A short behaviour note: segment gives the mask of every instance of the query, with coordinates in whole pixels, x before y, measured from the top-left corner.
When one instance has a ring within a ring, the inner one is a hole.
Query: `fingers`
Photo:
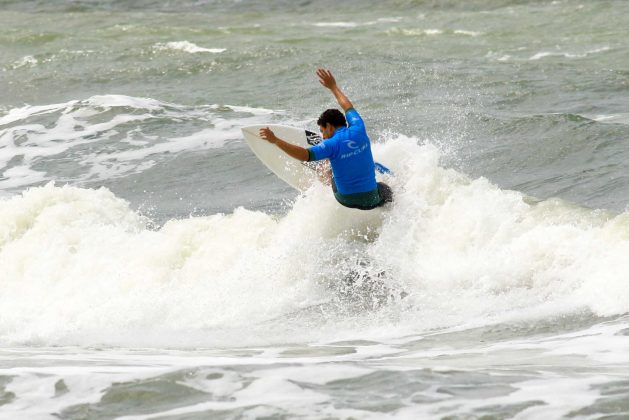
[[[319,68],[316,72],[317,76],[319,77],[319,81],[324,87],[328,88],[332,88],[336,83],[335,79],[330,70],[325,69],[323,68]]]
[[[322,69],[318,69],[316,73],[319,79],[320,84],[324,85],[325,87],[324,80],[324,70]]]
[[[321,68],[319,68],[316,73],[320,80],[328,80],[333,79],[332,73],[328,70]]]
[[[264,140],[271,142],[275,139],[275,136],[273,132],[269,127],[264,127],[266,128],[261,128],[259,131],[259,136]]]

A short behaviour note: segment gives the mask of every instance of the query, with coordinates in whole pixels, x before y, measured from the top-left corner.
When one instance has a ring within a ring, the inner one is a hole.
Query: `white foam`
[[[246,112],[261,116],[268,115],[280,112],[283,112],[280,110],[275,110],[263,108],[256,108],[244,106],[225,105],[224,106],[237,112]],[[213,105],[209,107],[212,109],[217,109],[221,106]]]
[[[496,52],[490,51],[485,56],[486,58],[498,61],[507,61],[511,59],[513,57],[510,55]]]
[[[312,25],[319,27],[329,27],[348,28],[353,28],[358,26],[358,24],[354,22],[317,22],[319,23],[315,23]]]
[[[396,23],[401,21],[403,19],[400,17],[382,17],[372,21],[359,22],[345,21],[319,22],[311,24],[316,27],[343,28],[354,28],[362,26],[369,26],[376,25],[384,23]]]
[[[138,97],[132,97],[125,95],[120,95],[110,94],[108,95],[96,95],[89,98],[85,101],[85,105],[96,107],[105,107],[109,108],[114,107],[125,107],[150,111],[160,110],[166,105],[174,105],[172,104],[163,103],[155,99]],[[94,114],[79,114],[79,116],[90,116]],[[97,111],[86,108],[91,112],[97,112]]]
[[[445,32],[440,29],[415,29],[397,28],[393,28],[389,30],[388,29],[387,34],[393,34],[391,35],[400,34],[406,36],[432,36],[441,35]]]
[[[181,51],[193,54],[200,53],[208,53],[219,54],[227,50],[224,48],[208,48],[200,47],[195,44],[188,41],[172,41],[174,42],[160,43],[155,44],[154,49],[158,50],[168,50]]]
[[[96,53],[96,50],[72,50],[62,49],[61,48],[60,53],[64,53],[74,55],[84,55],[86,56],[90,54]]]
[[[260,212],[237,209],[231,214],[169,221],[159,231],[148,230],[144,220],[108,191],[46,185],[0,202],[0,261],[4,279],[0,284],[0,338],[6,342],[81,343],[87,342],[136,343],[159,342],[160,337],[178,337],[177,344],[243,340],[242,328],[250,342],[267,342],[266,327],[274,330],[273,340],[340,341],[358,336],[391,337],[455,325],[493,323],[543,312],[551,316],[586,308],[601,316],[629,312],[629,260],[629,214],[614,215],[583,209],[554,199],[531,205],[521,193],[501,190],[482,178],[472,180],[460,173],[439,166],[439,153],[433,146],[416,146],[416,139],[400,137],[374,147],[375,155],[398,175],[388,180],[395,190],[395,204],[380,220],[378,214],[339,207],[324,186],[315,186],[297,201],[286,215],[278,219]],[[351,270],[375,274],[385,271],[388,282],[400,282],[409,295],[402,306],[390,306],[397,313],[395,326],[390,325],[385,310],[381,318],[333,317],[329,324],[322,318],[316,328],[305,329],[271,321],[335,297],[327,283],[337,284]],[[200,143],[205,134],[178,139],[174,143]],[[138,156],[120,156],[120,160],[134,159]],[[198,334],[210,328],[214,334]]]
[[[483,35],[483,34],[484,33],[480,32],[465,30],[454,30],[454,34],[475,37]]]
[[[401,409],[396,413],[396,417],[403,418],[428,418],[460,415],[464,413],[474,413],[489,407],[507,407],[525,402],[538,402],[510,417],[516,419],[561,418],[580,408],[585,408],[594,403],[599,396],[598,392],[592,391],[593,386],[606,382],[610,378],[602,376],[581,378],[577,377],[554,377],[524,381],[511,385],[517,389],[504,396],[477,398],[454,398],[439,392],[434,392],[434,402]],[[547,391],[552,388],[552,392]]]
[[[73,153],[75,162],[84,169],[73,178],[73,182],[101,180],[143,171],[170,155],[185,151],[195,151],[221,147],[228,141],[241,140],[240,126],[258,123],[277,111],[267,109],[224,105],[214,105],[192,108],[151,99],[118,95],[97,95],[82,101],[70,101],[66,103],[38,106],[27,106],[10,110],[0,118],[0,178],[0,188],[16,188],[54,179],[52,175],[32,168],[37,165],[67,153]],[[143,125],[152,121],[188,121],[192,120],[206,121],[208,127],[189,134],[171,138],[162,138],[142,133]],[[107,147],[116,138],[129,147]],[[238,113],[228,118],[224,116],[227,111]],[[26,121],[38,121],[33,124]]]
[[[393,418],[427,418],[493,412],[492,408],[507,409],[522,404],[537,402],[514,413],[514,418],[563,417],[582,408],[589,407],[601,397],[601,386],[615,382],[626,373],[626,362],[618,360],[616,365],[588,359],[588,346],[582,349],[580,339],[595,335],[606,328],[595,328],[562,335],[521,338],[513,340],[499,339],[494,345],[475,340],[455,341],[457,349],[446,349],[447,336],[431,345],[436,351],[422,354],[411,350],[414,360],[398,356],[377,357],[377,352],[365,351],[362,355],[309,355],[307,346],[298,347],[305,355],[294,357],[283,353],[281,347],[222,351],[218,350],[90,350],[74,348],[4,350],[0,357],[6,367],[0,368],[0,375],[12,377],[5,389],[18,397],[3,407],[3,413],[14,416],[27,413],[29,418],[44,418],[47,413],[58,413],[71,406],[100,402],[104,391],[117,384],[128,383],[131,387],[145,380],[166,383],[174,379],[178,385],[208,393],[212,396],[197,403],[172,404],[159,410],[120,417],[125,420],[207,414],[208,410],[243,410],[248,415],[272,415],[279,412],[287,412],[294,416],[379,418],[383,415],[365,406],[350,404],[352,409],[345,408],[348,397],[360,398],[364,390],[368,395],[392,387],[415,386],[425,376],[426,388],[416,389],[411,399],[398,392],[400,407],[386,413]],[[576,354],[543,352],[537,350],[557,348],[558,341],[562,351],[572,348]],[[63,380],[69,392],[55,395],[55,382]],[[618,329],[609,328],[604,338],[614,338],[619,344],[627,338],[613,335]],[[416,339],[407,337],[406,345],[411,349],[418,345]],[[339,394],[339,381],[344,381],[348,386]],[[367,344],[356,347],[359,354],[364,347],[379,347]],[[610,353],[620,353],[621,347],[612,347]],[[483,376],[489,379],[485,385],[478,382]],[[603,349],[603,341],[596,346]]]
[[[33,170],[28,166],[23,165],[21,166],[14,166],[2,172],[2,178],[10,180],[8,181],[0,180],[0,188],[9,188],[13,186],[34,184],[42,182],[46,180],[46,174],[38,171]]]
[[[610,47],[605,46],[600,48],[595,49],[586,51],[581,53],[574,53],[558,51],[545,51],[537,53],[529,58],[529,60],[539,60],[543,58],[556,56],[560,57],[571,58],[583,58],[589,55],[604,52],[610,50]]]
[[[404,18],[400,17],[382,17],[384,18],[380,18],[375,22],[390,23],[395,23],[399,22]]]
[[[0,125],[7,125],[20,120],[25,119],[31,116],[41,115],[57,111],[62,108],[66,108],[75,104],[79,101],[72,101],[65,103],[38,106],[25,106],[21,108],[14,108],[9,110],[6,115],[0,118]]]
[[[423,31],[424,34],[429,35],[439,35],[443,33],[443,31],[438,29],[427,29]]]
[[[17,69],[25,67],[32,67],[36,66],[39,62],[39,60],[35,58],[35,57],[31,55],[27,55],[16,61],[11,65],[12,69]]]
[[[582,115],[586,118],[588,118],[598,122],[606,123],[621,124],[629,124],[629,113],[616,113],[618,114],[604,115],[606,114],[592,115]]]

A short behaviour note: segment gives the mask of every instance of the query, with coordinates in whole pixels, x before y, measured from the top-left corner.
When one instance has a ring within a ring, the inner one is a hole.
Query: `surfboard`
[[[327,161],[309,162],[301,162],[289,156],[278,147],[262,139],[259,135],[260,128],[268,127],[274,132],[276,136],[288,142],[307,148],[315,145],[322,141],[322,137],[317,133],[306,129],[283,125],[269,124],[247,126],[242,128],[243,135],[247,144],[259,160],[277,176],[292,187],[303,192],[319,179],[318,172],[322,172],[327,166]],[[381,173],[392,173],[389,169],[380,163],[376,163],[376,170]]]
[[[266,125],[255,125],[243,127],[242,131],[247,144],[259,160],[277,176],[292,187],[300,191],[305,191],[318,179],[317,170],[322,168],[323,162],[301,162],[289,156],[278,147],[262,139],[259,135],[259,130],[268,126],[280,139],[305,148],[318,144],[322,139],[320,135],[311,131],[290,126],[268,124]]]

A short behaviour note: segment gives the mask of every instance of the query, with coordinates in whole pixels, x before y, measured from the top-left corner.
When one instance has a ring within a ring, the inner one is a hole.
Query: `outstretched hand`
[[[269,142],[275,144],[278,139],[277,137],[270,128],[266,127],[259,130],[259,134],[261,138]]]
[[[336,81],[334,77],[330,71],[322,68],[319,68],[316,73],[319,78],[319,82],[325,87],[331,90],[336,86]]]
[[[287,154],[293,158],[297,159],[301,161],[309,161],[309,153],[307,149],[295,144],[290,143],[277,137],[269,127],[264,127],[259,130],[260,137],[270,143],[274,144]]]
[[[262,137],[262,139],[274,144],[277,140],[277,136],[275,134],[269,127],[265,127],[260,129],[260,137]]]

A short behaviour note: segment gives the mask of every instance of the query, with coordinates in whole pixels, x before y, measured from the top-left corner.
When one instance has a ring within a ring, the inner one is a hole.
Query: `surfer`
[[[375,165],[364,123],[361,117],[354,108],[351,102],[338,86],[334,77],[330,71],[325,69],[318,69],[317,74],[320,83],[332,93],[341,107],[345,111],[345,115],[337,109],[328,109],[322,113],[317,122],[324,140],[317,145],[307,148],[292,144],[279,138],[268,127],[260,129],[260,137],[277,146],[290,156],[301,161],[317,161],[329,158],[333,175],[330,181],[336,200],[344,206],[364,210],[369,210],[383,205],[393,200],[390,187],[383,183],[377,183],[375,175]]]

